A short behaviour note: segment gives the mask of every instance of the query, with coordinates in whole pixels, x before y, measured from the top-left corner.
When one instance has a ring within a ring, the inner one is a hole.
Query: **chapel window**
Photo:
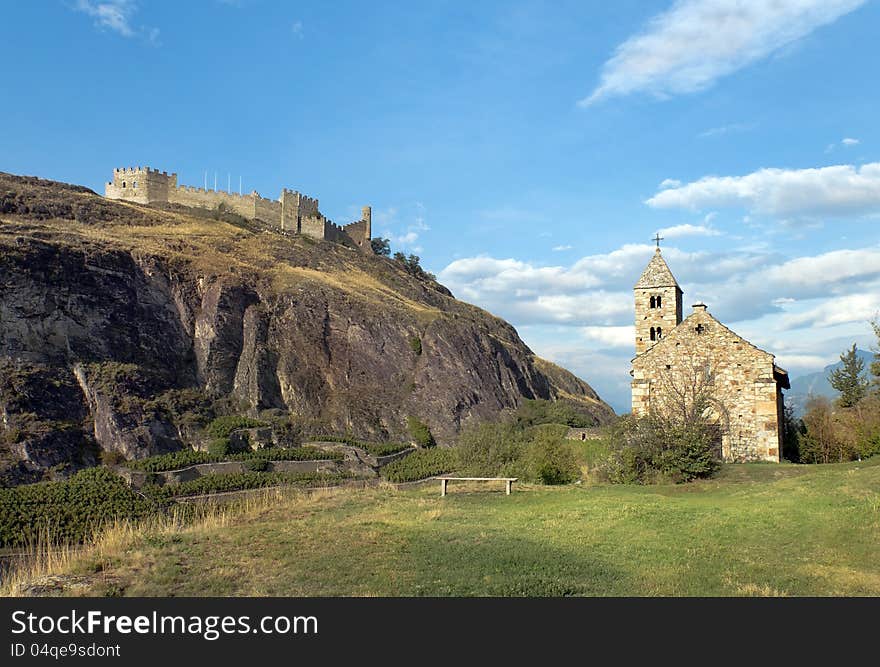
[[[652,341],[656,341],[657,339],[657,332],[654,327],[650,327],[650,340]]]
[[[656,298],[656,306],[657,308],[661,308],[661,298],[662,298],[659,294]]]
[[[661,327],[657,327],[656,332],[656,339],[659,340],[662,336],[662,329]]]

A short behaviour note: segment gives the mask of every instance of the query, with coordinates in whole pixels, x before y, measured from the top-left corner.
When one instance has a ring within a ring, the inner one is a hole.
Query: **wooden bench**
[[[506,484],[506,495],[511,495],[512,483],[518,480],[518,478],[486,477],[459,477],[441,476],[436,478],[441,481],[441,497],[447,496],[447,487],[448,481],[504,481]]]

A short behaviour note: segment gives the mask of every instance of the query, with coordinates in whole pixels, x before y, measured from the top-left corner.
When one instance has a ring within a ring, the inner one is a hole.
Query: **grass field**
[[[74,594],[172,596],[243,595],[324,596],[525,596],[596,595],[674,596],[805,595],[880,595],[880,460],[876,461],[824,466],[805,466],[760,464],[725,466],[717,479],[688,485],[645,487],[604,485],[555,487],[521,486],[509,497],[489,486],[450,486],[450,496],[440,499],[436,483],[403,491],[386,488],[269,498],[203,523],[184,527],[167,525],[136,531],[70,557],[62,574],[77,582]]]

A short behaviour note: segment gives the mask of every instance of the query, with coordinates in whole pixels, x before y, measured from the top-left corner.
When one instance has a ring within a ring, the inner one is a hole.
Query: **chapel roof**
[[[670,269],[663,258],[659,246],[635,286],[635,289],[643,288],[664,287],[668,287],[672,286],[680,288]]]

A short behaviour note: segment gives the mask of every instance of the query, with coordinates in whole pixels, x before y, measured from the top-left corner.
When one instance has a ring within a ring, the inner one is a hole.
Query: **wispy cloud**
[[[299,39],[303,39],[303,24],[301,20],[296,20],[291,27],[291,31],[295,37]]]
[[[818,216],[833,217],[858,217],[880,212],[880,163],[876,162],[857,167],[853,165],[838,165],[820,168],[800,169],[762,169],[744,176],[708,176],[678,187],[662,189],[645,203],[655,208],[678,208],[695,210],[704,208],[741,207],[755,213],[764,214],[783,219],[815,220]]]
[[[720,236],[721,232],[707,225],[695,225],[687,223],[664,228],[659,231],[660,235],[667,239],[671,239],[690,236]]]
[[[727,134],[744,132],[752,129],[757,125],[754,123],[734,123],[726,125],[712,128],[699,133],[697,136],[701,138],[706,138],[718,136],[722,136]]]
[[[859,139],[851,138],[843,138],[839,144],[835,143],[832,143],[827,146],[824,153],[831,153],[839,146],[846,148],[856,146],[861,143]]]
[[[390,240],[392,245],[399,249],[415,252],[420,252],[424,249],[418,243],[423,233],[430,230],[430,226],[426,223],[426,209],[422,203],[417,202],[410,207],[406,207],[408,212],[402,215],[397,207],[390,207],[374,211],[372,217],[375,226],[381,230],[381,236]]]
[[[134,17],[138,10],[138,4],[133,0],[77,0],[73,7],[77,11],[86,14],[94,19],[95,26],[102,30],[109,30],[127,38],[139,37],[149,44],[157,47],[161,45],[159,28],[140,25],[136,27],[133,22]]]
[[[131,20],[137,9],[136,3],[132,0],[106,0],[102,1],[90,0],[77,0],[75,7],[78,11],[85,13],[95,19],[95,24],[102,29],[108,29],[126,37],[131,37],[136,34],[131,24]]]
[[[765,57],[865,4],[865,0],[688,0],[678,0],[670,9],[652,18],[642,32],[635,34],[618,46],[614,54],[603,66],[599,84],[590,95],[579,102],[582,107],[609,97],[646,92],[662,97],[695,92],[708,88],[718,79]]]
[[[571,249],[574,247],[571,245],[557,245],[552,248],[552,251],[557,252],[566,251]]]
[[[785,259],[776,249],[685,252],[671,245],[663,249],[664,256],[685,292],[687,304],[705,300],[716,317],[756,344],[779,356],[780,362],[808,370],[833,360],[842,348],[839,335],[870,336],[866,320],[880,308],[880,246],[839,250]],[[542,265],[512,258],[472,257],[456,259],[439,273],[439,278],[459,296],[511,321],[536,353],[568,366],[591,382],[601,384],[604,398],[614,397],[625,408],[629,385],[616,386],[617,379],[625,383],[634,346],[632,286],[655,251],[653,244],[627,245],[604,254],[587,256],[567,265]]]

